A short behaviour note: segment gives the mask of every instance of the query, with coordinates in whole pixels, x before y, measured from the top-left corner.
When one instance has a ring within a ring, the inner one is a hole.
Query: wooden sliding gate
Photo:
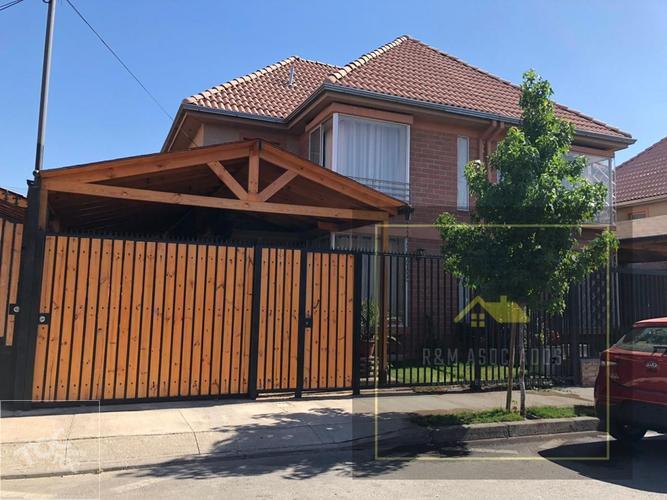
[[[260,391],[348,388],[352,386],[353,291],[354,255],[288,249],[56,235],[46,235],[32,386],[32,400],[124,400],[253,395]]]

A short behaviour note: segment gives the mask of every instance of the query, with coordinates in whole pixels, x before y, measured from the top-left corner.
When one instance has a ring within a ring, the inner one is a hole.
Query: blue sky
[[[522,72],[531,67],[551,81],[560,102],[632,133],[638,143],[617,155],[617,164],[667,135],[667,53],[667,1],[564,0],[370,1],[363,0],[330,2],[291,1],[119,0],[72,0],[173,116],[182,98],[294,54],[340,65],[405,33],[508,80],[520,82]],[[46,168],[158,151],[171,123],[74,14],[64,0],[58,0],[45,159]],[[46,6],[41,0],[28,0],[0,13],[0,94],[4,97],[0,113],[0,186],[23,192],[33,169]]]

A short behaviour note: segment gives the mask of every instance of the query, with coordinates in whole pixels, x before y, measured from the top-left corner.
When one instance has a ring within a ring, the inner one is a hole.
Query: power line
[[[141,87],[144,91],[170,120],[174,120],[173,116],[165,109],[157,99],[131,70],[127,65],[113,49],[95,29],[70,0],[66,0],[69,5],[83,22],[84,22],[106,48],[122,66],[128,73]],[[23,1],[21,0],[13,0],[16,1]]]
[[[0,6],[0,11],[3,11],[9,8],[22,2],[24,0],[13,0]]]

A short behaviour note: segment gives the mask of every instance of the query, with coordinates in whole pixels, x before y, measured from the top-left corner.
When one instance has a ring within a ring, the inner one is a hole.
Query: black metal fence
[[[44,240],[59,238],[59,245],[45,245],[46,256],[36,269],[47,269],[34,307],[50,314],[51,304],[66,304],[50,320],[59,325],[35,324],[35,349],[26,369],[39,369],[37,380],[44,380],[42,364],[53,358],[49,373],[56,374],[49,393],[40,386],[29,387],[34,399],[65,399],[81,386],[97,398],[117,400],[126,387],[85,384],[89,378],[103,380],[101,362],[82,363],[96,353],[91,318],[112,309],[117,320],[105,322],[114,354],[120,345],[139,362],[128,366],[114,357],[106,371],[122,370],[138,381],[138,398],[216,397],[274,391],[343,390],[377,387],[462,385],[476,387],[506,384],[510,371],[517,372],[519,360],[509,361],[510,326],[494,313],[493,303],[475,296],[459,279],[445,272],[440,255],[401,254],[276,247],[243,247],[243,256],[221,242],[176,242],[52,235]],[[529,311],[526,346],[529,385],[577,383],[581,358],[595,358],[637,320],[667,315],[667,272],[639,272],[604,268],[570,289],[565,314],[558,315]],[[63,355],[44,357],[50,345],[72,354],[87,368],[75,367],[87,377],[60,383],[56,362],[68,364]],[[170,346],[170,360],[177,349],[189,366],[203,367],[184,384],[165,369],[184,374],[180,364],[167,363],[166,346]],[[100,255],[95,259],[67,258],[68,240],[85,240],[85,248]],[[88,297],[90,290],[106,290],[114,287],[114,302],[97,312],[104,302]],[[132,335],[143,330],[143,323],[133,323],[134,316],[153,319],[150,336]],[[210,375],[229,372],[237,391],[220,390],[226,379]],[[141,297],[156,297],[157,309],[145,304]],[[57,281],[59,297],[55,302],[50,288]],[[63,247],[60,261],[49,254]],[[143,269],[153,269],[150,280],[144,279]],[[121,249],[134,248],[130,261]],[[125,258],[133,267],[116,265]]]
[[[442,257],[410,254],[380,254],[360,253],[363,286],[359,297],[361,313],[360,385],[366,387],[471,385],[476,387],[506,383],[510,368],[509,356],[510,326],[496,319],[459,280],[444,271]],[[667,273],[641,273],[605,268],[590,275],[581,283],[571,288],[564,314],[556,315],[530,310],[526,337],[527,377],[530,385],[578,383],[579,379],[579,366],[581,358],[595,358],[636,321],[643,318],[667,315]],[[517,374],[519,360],[517,355],[512,368]]]

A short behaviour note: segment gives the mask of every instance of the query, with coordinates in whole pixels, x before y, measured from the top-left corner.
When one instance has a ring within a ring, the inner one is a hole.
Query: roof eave
[[[183,103],[179,108],[178,112],[174,120],[161,149],[161,152],[167,152],[171,147],[184,119],[188,112],[194,112],[235,118],[239,118],[262,122],[266,122],[274,124],[283,125],[287,123],[287,120],[280,118],[233,111],[206,107],[188,103]]]
[[[170,128],[163,144],[159,152],[167,152],[172,145],[175,139],[175,135],[180,128],[182,122],[184,117],[183,104],[181,104],[178,110],[176,115],[172,121]]]
[[[185,112],[192,111],[282,125],[289,124],[320,97],[325,93],[329,92],[374,99],[392,103],[400,104],[472,118],[491,120],[496,120],[513,125],[520,125],[520,119],[499,114],[475,110],[444,104],[430,102],[362,89],[353,88],[331,83],[324,83],[306,99],[285,118],[274,117],[200,106],[195,104],[183,103],[180,107],[163,147],[163,152],[173,141],[173,136],[177,129],[176,123],[183,118]],[[636,139],[629,137],[621,137],[576,129],[575,132],[578,137],[586,138],[619,144],[625,147],[635,143]]]
[[[289,115],[287,119],[289,121],[306,107],[322,93],[326,91],[334,92],[361,97],[365,97],[432,110],[450,113],[468,117],[495,120],[514,125],[520,125],[520,119],[499,114],[475,110],[449,105],[430,102],[362,89],[353,88],[331,83],[325,83]],[[621,137],[576,129],[575,133],[579,136],[622,144],[626,146],[635,143],[636,139],[629,137]]]

